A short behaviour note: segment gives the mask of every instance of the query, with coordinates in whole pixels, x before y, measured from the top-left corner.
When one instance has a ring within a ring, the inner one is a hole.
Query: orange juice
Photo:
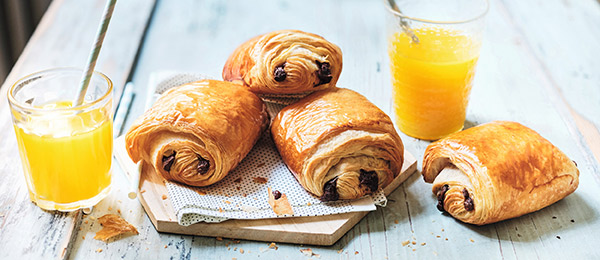
[[[430,26],[413,30],[419,39],[419,43],[412,43],[411,38],[403,32],[397,32],[391,36],[389,48],[393,89],[394,107],[395,120],[400,130],[410,136],[427,140],[435,140],[462,129],[464,122],[476,64],[479,56],[479,49],[480,43],[457,30],[442,29]]]
[[[31,199],[44,209],[70,210],[78,208],[85,204],[95,205],[108,192],[111,181],[112,141],[112,121],[106,111],[96,109],[79,113],[46,115],[28,118],[27,122],[15,124],[15,130],[27,183],[29,187]],[[70,101],[48,103],[40,107],[44,109],[66,108],[72,106]]]

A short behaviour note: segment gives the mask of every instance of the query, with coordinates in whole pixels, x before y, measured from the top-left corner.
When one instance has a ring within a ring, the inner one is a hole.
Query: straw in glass
[[[411,37],[411,42],[417,44],[419,43],[419,39],[410,27],[408,23],[404,18],[405,17],[399,16],[400,21],[400,25],[404,32],[410,37]],[[388,0],[389,6],[390,4],[391,9],[395,11],[401,15],[403,15],[399,8],[395,2],[395,0]]]
[[[96,40],[88,59],[87,65],[81,80],[80,84],[80,88],[77,94],[76,99],[74,106],[78,106],[82,104],[89,85],[90,80],[92,76],[101,47],[106,34],[107,29],[112,16],[113,11],[117,0],[108,0],[104,11],[103,20],[100,26],[96,35]]]

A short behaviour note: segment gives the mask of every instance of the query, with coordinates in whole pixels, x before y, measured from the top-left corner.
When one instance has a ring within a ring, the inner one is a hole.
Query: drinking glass
[[[436,140],[463,129],[467,106],[480,50],[484,28],[484,18],[489,6],[487,0],[395,0],[396,9],[386,0],[387,14],[387,40],[393,90],[393,102],[394,120],[400,130],[409,136],[426,140]]]
[[[109,193],[111,181],[112,144],[112,96],[113,88],[111,80],[102,73],[94,72],[82,105],[74,105],[83,70],[71,68],[57,68],[34,73],[19,80],[9,89],[8,96],[23,169],[31,200],[41,208],[48,210],[70,211],[95,205]]]

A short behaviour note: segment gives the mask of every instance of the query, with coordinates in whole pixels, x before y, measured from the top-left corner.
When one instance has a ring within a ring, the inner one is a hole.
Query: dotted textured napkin
[[[280,217],[275,214],[268,203],[268,187],[286,194],[295,214],[284,217],[318,216],[360,211],[375,211],[375,205],[385,206],[387,199],[381,189],[373,195],[350,201],[321,202],[318,198],[310,194],[300,185],[281,159],[268,131],[264,132],[257,143],[239,165],[222,180],[208,187],[194,187],[174,182],[166,182],[166,186],[180,225],[186,226],[199,222],[220,222],[230,219],[263,219]],[[200,74],[172,72],[157,72],[150,76],[146,107],[150,107],[162,93],[173,87],[198,80],[211,78]],[[269,115],[273,118],[280,110],[296,99],[284,97],[272,97],[266,102]]]

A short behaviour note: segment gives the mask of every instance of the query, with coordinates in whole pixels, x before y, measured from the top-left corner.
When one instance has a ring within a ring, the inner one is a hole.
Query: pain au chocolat
[[[422,173],[425,181],[433,184],[432,190],[438,200],[438,209],[447,212],[455,218],[464,222],[479,225],[488,224],[534,212],[558,201],[575,191],[578,185],[579,172],[575,163],[550,142],[531,129],[515,122],[495,121],[468,129],[451,135],[429,145],[425,152]]]
[[[233,52],[225,63],[222,74],[224,80],[243,84],[255,93],[263,95],[296,94],[305,94],[335,86],[342,69],[342,53],[340,48],[318,35],[297,30],[280,30],[257,36],[244,43]]]
[[[265,104],[253,93],[246,88],[229,82],[210,80],[202,80],[170,89],[162,95],[150,109],[137,119],[126,135],[126,148],[131,159],[135,162],[143,161],[153,166],[156,172],[161,174],[166,179],[194,186],[207,186],[224,178],[249,152],[268,123]]]
[[[282,109],[275,118],[271,126],[272,136],[283,160],[299,182],[306,190],[317,196],[323,201],[331,201],[341,199],[356,199],[386,186],[398,175],[402,167],[404,146],[389,117],[382,111],[357,92],[347,89],[334,87],[316,92]]]

